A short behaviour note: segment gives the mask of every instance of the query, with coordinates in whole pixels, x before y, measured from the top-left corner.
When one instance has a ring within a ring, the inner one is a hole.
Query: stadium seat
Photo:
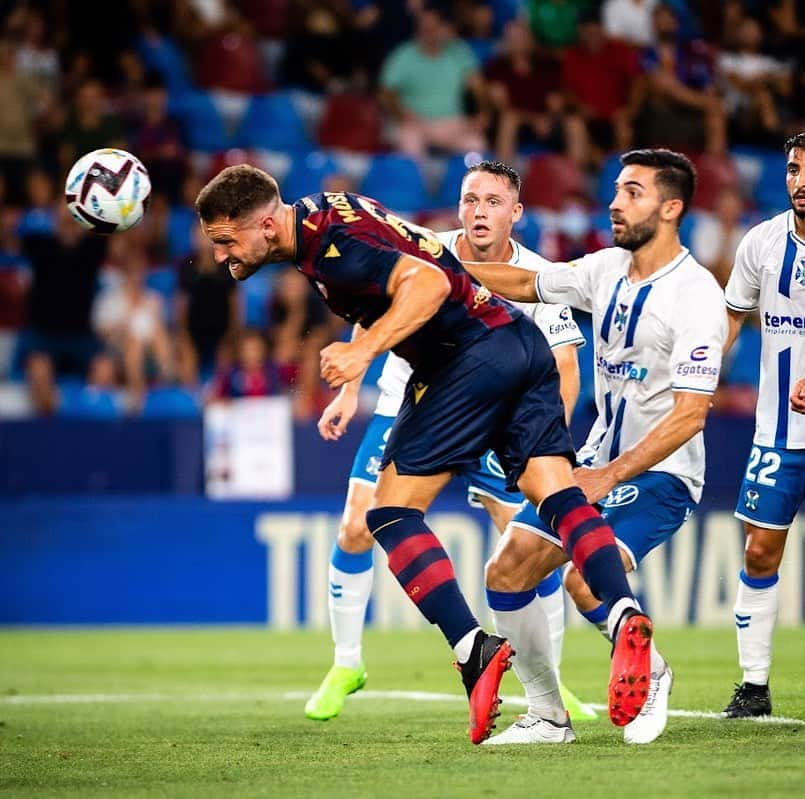
[[[583,173],[573,161],[562,155],[549,154],[532,156],[529,160],[521,192],[521,200],[526,207],[536,207],[554,210],[560,210],[568,196],[586,193]]]
[[[145,418],[195,418],[199,416],[201,411],[198,402],[192,393],[181,387],[154,387],[147,392],[140,415]]]
[[[763,155],[760,173],[754,192],[755,203],[760,211],[765,215],[770,215],[790,208],[790,203],[785,183],[786,167],[786,162],[784,154],[768,153]]]
[[[146,68],[155,70],[161,75],[170,93],[180,93],[188,90],[191,84],[184,57],[173,41],[168,37],[154,33],[141,35],[137,40],[136,46],[137,52]]]
[[[391,210],[403,213],[416,213],[427,209],[431,204],[431,200],[427,193],[421,171],[416,161],[407,156],[396,154],[377,155],[373,158],[361,186],[361,193],[376,199]]]
[[[163,301],[163,310],[169,322],[172,320],[173,312],[174,295],[176,290],[177,276],[176,270],[170,265],[151,267],[147,272],[145,278],[145,286],[150,289],[159,293]]]
[[[535,251],[539,251],[540,240],[542,231],[538,215],[534,212],[524,211],[522,217],[513,227],[513,237],[519,241],[526,247]]]
[[[693,159],[697,172],[697,185],[692,204],[694,208],[712,211],[715,209],[720,193],[726,189],[733,189],[740,192],[740,177],[735,164],[729,155],[722,156],[705,153]]]
[[[234,146],[250,149],[274,150],[294,153],[310,151],[313,146],[307,134],[302,120],[289,94],[279,92],[271,94],[257,95],[251,99],[242,120],[234,137]]]
[[[452,156],[447,160],[445,169],[435,196],[433,203],[434,208],[445,209],[454,209],[458,204],[462,181],[467,169],[472,165],[479,162],[481,158],[476,154],[457,154]]]
[[[321,191],[324,180],[329,176],[340,171],[337,162],[329,155],[321,151],[315,151],[302,155],[297,155],[293,160],[290,168],[283,181],[283,195],[293,199]]]
[[[382,137],[383,129],[383,117],[378,101],[371,95],[351,92],[330,95],[325,103],[318,130],[318,141],[321,146],[326,148],[369,153],[379,153],[384,149]]]
[[[207,93],[196,90],[189,90],[170,95],[168,111],[179,120],[188,146],[191,150],[206,152],[216,152],[230,148],[230,141],[221,116],[212,99]]]
[[[176,205],[171,207],[168,214],[166,235],[167,241],[168,256],[173,262],[188,255],[193,250],[192,233],[193,229],[198,223],[197,213],[191,207],[182,205]]]
[[[72,418],[83,418],[112,419],[119,418],[122,414],[115,392],[86,385],[79,382],[67,381],[59,384],[59,404],[57,410],[57,416]]]
[[[614,184],[622,168],[620,161],[620,155],[616,154],[608,157],[604,162],[598,174],[596,183],[595,196],[597,203],[604,207],[608,207],[612,200],[614,195]]]

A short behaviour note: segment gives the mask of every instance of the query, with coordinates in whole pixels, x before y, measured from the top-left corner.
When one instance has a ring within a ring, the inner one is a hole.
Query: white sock
[[[524,607],[512,611],[491,610],[497,632],[508,639],[516,653],[512,660],[515,673],[525,689],[529,715],[542,717],[561,723],[565,721],[566,713],[560,694],[551,645],[548,622],[540,601],[536,598]]]
[[[624,611],[630,608],[641,610],[640,606],[636,599],[629,597],[623,597],[614,603],[608,614],[607,623],[607,629],[610,640],[614,641],[616,628]]]
[[[538,600],[544,612],[547,619],[550,637],[553,660],[558,674],[562,656],[563,640],[565,627],[564,591],[561,586],[557,590],[547,596],[538,596]]]
[[[743,681],[759,685],[768,684],[771,661],[771,643],[777,615],[779,598],[779,584],[775,581],[773,585],[765,587],[752,587],[745,582],[754,580],[741,571],[734,608],[736,622],[739,663],[743,671]]]
[[[372,588],[373,568],[357,573],[350,573],[339,570],[331,563],[329,569],[329,581],[328,604],[332,636],[335,646],[334,664],[338,666],[357,668],[362,665],[362,648],[361,643],[366,611]]]
[[[458,663],[466,663],[470,657],[475,639],[480,627],[475,627],[463,636],[455,645],[453,649]]]

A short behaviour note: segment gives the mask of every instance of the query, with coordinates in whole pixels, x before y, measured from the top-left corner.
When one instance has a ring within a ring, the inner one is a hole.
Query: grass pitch
[[[450,667],[451,654],[435,631],[367,634],[365,651],[369,676],[365,694],[350,698],[340,718],[323,723],[306,720],[302,705],[330,664],[330,642],[326,633],[275,633],[260,629],[0,631],[0,794],[16,797],[324,797],[328,799],[454,797],[655,797],[797,796],[805,783],[805,723],[730,722],[696,715],[722,709],[738,676],[733,630],[660,630],[659,641],[677,676],[670,707],[695,713],[671,718],[664,736],[649,747],[625,747],[619,732],[605,718],[576,724],[579,742],[571,746],[474,748],[466,737],[466,709],[458,676]],[[800,628],[776,632],[772,688],[775,715],[805,720],[805,632]],[[608,649],[592,630],[572,630],[566,635],[563,681],[585,701],[604,704],[608,665]],[[522,707],[504,702],[499,729],[509,723]],[[510,673],[504,680],[503,694],[519,695],[517,680]],[[422,697],[378,695],[390,691],[423,692]]]

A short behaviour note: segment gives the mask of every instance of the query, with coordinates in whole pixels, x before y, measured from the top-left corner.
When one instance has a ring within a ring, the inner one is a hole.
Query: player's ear
[[[512,223],[516,223],[521,219],[523,211],[523,205],[521,202],[517,202],[513,207],[512,216]]]
[[[678,198],[673,198],[664,201],[661,206],[660,213],[663,220],[667,222],[677,221],[681,215],[684,207],[682,200]]]

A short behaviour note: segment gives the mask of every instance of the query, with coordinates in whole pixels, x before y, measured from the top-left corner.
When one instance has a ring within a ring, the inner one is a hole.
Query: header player
[[[424,521],[424,513],[453,475],[492,448],[501,462],[509,491],[519,487],[558,534],[553,546],[551,570],[572,557],[595,595],[607,605],[614,644],[610,676],[610,718],[621,727],[635,718],[644,704],[649,687],[652,622],[639,608],[626,578],[611,529],[585,499],[572,474],[573,446],[564,418],[554,358],[538,328],[517,309],[475,282],[432,232],[400,219],[369,198],[342,192],[312,195],[290,205],[283,202],[275,179],[257,168],[241,165],[225,169],[202,189],[195,204],[218,263],[227,263],[234,278],[246,279],[265,263],[292,260],[337,315],[364,328],[352,342],[331,344],[321,352],[321,374],[334,389],[358,377],[376,356],[390,349],[407,360],[414,370],[382,458],[374,506],[367,514],[369,530],[388,554],[391,571],[426,618],[438,626],[455,653],[470,705],[470,738],[476,744],[488,737],[497,714],[499,684],[513,651],[506,639],[482,631],[459,589],[448,555]]]
[[[514,268],[485,264],[466,265],[488,287],[514,299],[564,302],[593,314],[598,418],[578,459],[585,467],[575,474],[589,501],[601,501],[605,518],[612,524],[626,570],[635,569],[643,557],[677,531],[701,496],[705,468],[702,430],[718,378],[727,325],[722,291],[710,273],[697,263],[679,241],[678,227],[694,193],[695,171],[687,157],[665,150],[639,150],[624,154],[610,210],[615,246],[586,256],[574,263],[539,271],[537,277]],[[524,686],[531,700],[528,714],[488,743],[566,742],[574,738],[564,719],[558,692],[540,666],[540,654],[545,645],[532,634],[530,593],[543,572],[556,534],[543,524],[533,506],[526,505],[515,517],[487,568],[488,597],[500,632],[508,636],[519,653],[515,669],[530,675]],[[650,743],[665,729],[672,673],[653,645],[651,689],[642,713],[623,730],[626,743]],[[605,611],[572,567],[565,583],[585,617],[604,626]]]
[[[737,250],[734,267],[726,288],[729,323],[728,349],[732,344],[748,311],[759,310],[761,327],[761,370],[754,439],[734,515],[745,522],[746,546],[734,607],[739,659],[744,674],[723,714],[729,718],[761,716],[772,713],[769,685],[772,635],[778,610],[778,571],[783,554],[788,530],[805,496],[805,384],[801,378],[791,390],[791,379],[805,374],[805,131],[785,142],[786,164],[786,186],[792,208],[756,226],[745,235]]]
[[[339,714],[347,695],[363,687],[366,677],[361,648],[363,624],[372,586],[372,549],[374,541],[366,526],[365,515],[373,498],[380,459],[412,371],[407,362],[390,352],[379,382],[381,393],[377,406],[354,460],[344,512],[330,562],[328,603],[335,650],[334,664],[305,707],[306,716],[323,721]],[[528,269],[547,265],[547,261],[511,239],[512,226],[523,214],[519,198],[520,178],[517,172],[501,162],[484,161],[470,168],[463,178],[458,210],[462,228],[438,236],[456,256],[479,261],[504,260]],[[585,342],[567,306],[538,304],[520,306],[542,330],[556,359],[560,377],[560,391],[568,420],[579,393],[579,375],[576,348]],[[479,463],[462,469],[461,476],[467,484],[471,504],[485,507],[501,534],[523,501],[522,495],[506,493],[503,472],[492,450]],[[360,378],[343,385],[337,396],[323,412],[318,428],[325,439],[336,440],[341,436],[356,411]],[[537,587],[549,623],[555,665],[560,663],[564,626],[564,601],[561,579],[557,570]],[[566,688],[562,696],[573,718],[593,718],[596,712],[580,703]]]

